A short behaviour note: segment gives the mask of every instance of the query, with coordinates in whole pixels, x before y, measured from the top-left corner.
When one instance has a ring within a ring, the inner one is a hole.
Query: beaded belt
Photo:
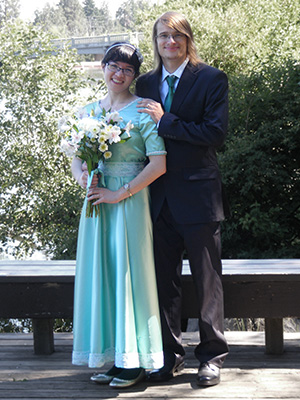
[[[104,176],[108,176],[123,177],[137,176],[144,168],[144,162],[100,162],[98,168],[103,172]]]

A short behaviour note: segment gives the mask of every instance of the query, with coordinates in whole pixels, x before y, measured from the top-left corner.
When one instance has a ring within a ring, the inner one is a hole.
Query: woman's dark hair
[[[136,47],[129,43],[125,42],[116,42],[108,48],[102,60],[102,66],[104,66],[110,61],[120,62],[124,62],[129,64],[133,66],[137,77],[139,74],[139,69],[143,60],[143,58],[140,52]]]

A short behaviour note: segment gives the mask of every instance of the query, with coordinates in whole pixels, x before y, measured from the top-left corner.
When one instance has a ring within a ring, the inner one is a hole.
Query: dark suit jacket
[[[216,149],[223,144],[227,132],[228,114],[228,83],[226,74],[203,63],[196,66],[187,65],[177,86],[170,112],[166,112],[161,119],[158,131],[159,135],[164,138],[167,152],[167,173],[154,182],[151,186],[152,209],[154,222],[157,217],[165,198],[177,223],[202,223],[214,221],[221,221],[224,217],[222,195],[222,184],[216,156]],[[161,75],[154,70],[138,78],[136,86],[137,96],[150,98],[161,103],[159,89]]]

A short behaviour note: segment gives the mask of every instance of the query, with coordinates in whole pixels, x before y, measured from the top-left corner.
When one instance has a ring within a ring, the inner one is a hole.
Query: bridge
[[[79,54],[92,54],[99,55],[100,59],[104,56],[105,52],[113,43],[127,41],[138,47],[139,42],[143,39],[143,34],[139,32],[131,32],[129,33],[109,34],[105,35],[90,37],[83,37],[64,39],[56,39],[53,41],[59,49],[60,48],[68,45],[71,47],[76,49]]]

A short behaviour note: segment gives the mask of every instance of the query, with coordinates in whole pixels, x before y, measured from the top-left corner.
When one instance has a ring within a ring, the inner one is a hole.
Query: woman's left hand
[[[93,201],[92,205],[96,205],[102,203],[117,203],[120,201],[118,197],[117,192],[115,192],[105,188],[93,187],[91,187],[88,192],[87,197],[88,201]]]
[[[145,98],[140,100],[137,104],[138,112],[141,113],[145,113],[149,114],[155,123],[157,124],[160,120],[164,113],[164,111],[160,103],[148,98]]]

